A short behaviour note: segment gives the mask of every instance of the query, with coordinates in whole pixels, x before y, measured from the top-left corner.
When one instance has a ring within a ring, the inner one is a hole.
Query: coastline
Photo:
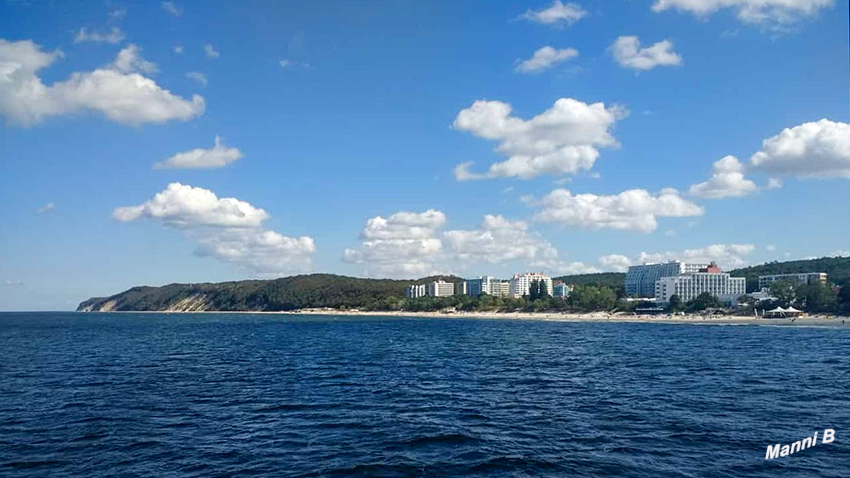
[[[747,316],[731,316],[688,314],[678,316],[662,315],[646,315],[612,314],[604,312],[577,313],[547,312],[413,312],[355,311],[343,311],[331,309],[304,309],[296,311],[275,312],[290,315],[320,315],[359,316],[429,318],[458,318],[512,320],[530,320],[560,322],[607,322],[718,325],[804,326],[850,326],[850,321],[847,317],[822,315],[806,316],[796,318],[770,319]]]
[[[669,315],[635,315],[620,313],[592,312],[586,313],[564,312],[472,312],[454,311],[448,312],[360,311],[329,309],[300,309],[288,311],[209,311],[175,310],[151,311],[97,311],[76,313],[127,313],[150,314],[249,314],[272,315],[302,315],[356,317],[393,317],[451,319],[459,318],[485,320],[523,320],[561,322],[590,322],[635,323],[713,325],[803,326],[836,327],[846,326],[850,329],[850,318],[842,316],[828,315],[816,315],[793,318],[770,319],[757,317],[689,314],[673,316]]]

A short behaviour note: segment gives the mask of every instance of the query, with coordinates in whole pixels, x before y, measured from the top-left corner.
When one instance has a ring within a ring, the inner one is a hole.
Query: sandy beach
[[[850,318],[838,316],[814,315],[795,318],[769,319],[745,316],[710,315],[690,314],[672,316],[668,315],[638,315],[619,313],[612,314],[603,312],[585,313],[531,312],[395,312],[369,311],[346,311],[330,309],[304,309],[295,311],[278,312],[282,314],[299,315],[319,315],[342,316],[436,318],[502,319],[551,321],[560,322],[617,322],[720,325],[804,326],[850,326]]]

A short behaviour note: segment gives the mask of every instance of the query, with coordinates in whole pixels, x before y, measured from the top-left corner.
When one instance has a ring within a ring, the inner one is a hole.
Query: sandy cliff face
[[[167,312],[201,312],[213,309],[206,294],[197,293],[172,302],[163,307],[159,307],[155,309],[142,309],[145,310],[153,310]],[[123,310],[128,310],[126,302],[120,295],[102,299],[91,299],[82,303],[78,306],[77,311],[84,312],[109,312]],[[139,310],[131,308],[130,310]]]
[[[198,312],[210,310],[210,305],[207,299],[207,296],[203,294],[194,294],[194,295],[184,298],[170,305],[165,311],[172,312]]]

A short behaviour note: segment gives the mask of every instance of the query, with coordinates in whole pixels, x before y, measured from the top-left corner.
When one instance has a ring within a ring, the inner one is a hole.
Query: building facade
[[[405,298],[417,298],[426,296],[427,292],[427,288],[425,284],[419,285],[411,285],[406,287],[405,294]]]
[[[530,295],[530,287],[533,281],[541,281],[545,283],[546,287],[546,292],[550,295],[552,295],[553,289],[553,282],[551,278],[540,273],[524,273],[522,274],[516,274],[511,278],[509,288],[511,297],[517,298]]]
[[[818,272],[811,272],[807,273],[780,274],[772,275],[759,276],[759,289],[769,289],[772,284],[777,281],[786,281],[795,282],[803,284],[812,284],[819,283],[825,285],[827,282],[827,274]]]
[[[553,281],[552,297],[566,299],[572,291],[574,287],[565,283],[561,281]]]
[[[498,288],[498,297],[505,298],[510,297],[510,281],[499,281]],[[496,291],[494,289],[494,296]]]
[[[463,282],[455,283],[454,286],[454,294],[457,295],[464,295],[468,294],[468,289],[467,282]]]
[[[655,285],[658,280],[665,277],[673,277],[682,274],[695,273],[710,266],[710,264],[696,263],[683,263],[679,261],[671,261],[666,263],[650,263],[629,267],[624,283],[626,295],[632,297],[653,297],[655,294]]]
[[[663,277],[657,281],[655,289],[655,297],[657,302],[664,303],[669,303],[672,296],[676,294],[684,304],[696,298],[701,294],[706,292],[714,296],[727,305],[735,305],[738,298],[746,293],[746,279],[742,277],[731,277],[728,273],[716,272],[697,272],[668,277]]]
[[[470,279],[466,281],[466,292],[468,295],[476,297],[482,294],[486,294],[494,296],[501,296],[501,280],[488,276],[483,276],[476,279]]]
[[[454,295],[454,284],[440,280],[427,284],[427,295],[434,297],[446,297]]]

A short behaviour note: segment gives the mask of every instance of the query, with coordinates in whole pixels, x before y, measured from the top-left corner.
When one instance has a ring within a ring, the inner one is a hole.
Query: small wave
[[[446,433],[448,434],[430,435],[419,436],[406,441],[402,442],[403,445],[415,447],[419,446],[442,445],[458,445],[468,443],[476,442],[479,440],[471,436],[460,433]]]

